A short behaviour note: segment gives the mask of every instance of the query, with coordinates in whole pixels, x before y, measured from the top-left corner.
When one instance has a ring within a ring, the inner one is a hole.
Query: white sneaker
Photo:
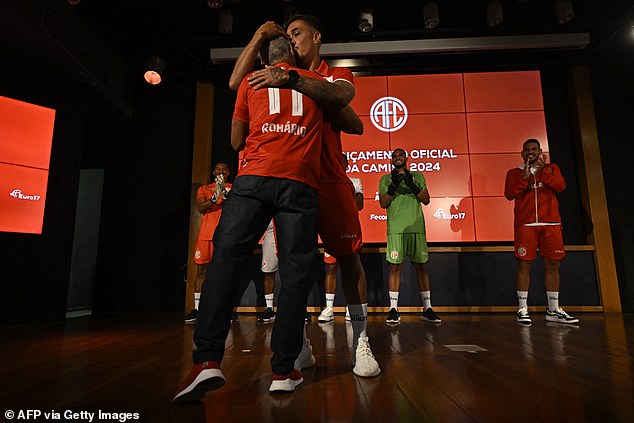
[[[311,367],[315,365],[316,360],[312,352],[312,345],[311,347],[310,342],[307,338],[303,345],[299,355],[294,364],[294,369],[303,369]]]
[[[522,307],[518,309],[517,314],[516,320],[517,322],[522,324],[529,325],[532,323],[528,312],[528,308],[526,307]]]
[[[358,376],[363,377],[373,377],[379,375],[381,371],[379,366],[371,350],[368,337],[359,337],[358,343],[353,361],[353,373]]]
[[[579,319],[571,316],[567,314],[564,310],[558,307],[556,310],[552,311],[548,308],[546,308],[546,320],[551,322],[555,322],[567,324],[579,324]]]
[[[333,307],[329,306],[328,305],[321,313],[318,317],[318,321],[323,323],[332,321],[334,318],[334,312]]]
[[[293,369],[288,375],[277,375],[275,373],[272,377],[272,381],[269,390],[271,392],[293,392],[297,386],[299,386],[303,381],[303,376],[301,372],[297,369]]]

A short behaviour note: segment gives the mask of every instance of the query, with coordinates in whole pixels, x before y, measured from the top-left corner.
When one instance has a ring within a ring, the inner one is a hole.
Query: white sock
[[[326,300],[326,306],[329,307],[333,307],[334,305],[335,294],[333,293],[327,293],[325,294]]]
[[[270,293],[272,294],[265,294],[266,307],[269,308],[273,308],[274,302],[274,293]]]
[[[558,309],[559,308],[558,299],[559,292],[557,291],[546,291],[548,304],[548,307],[550,311],[554,311]]]
[[[517,291],[518,302],[519,308],[527,308],[528,291]]]
[[[194,295],[194,307],[197,311],[199,307],[199,305],[201,293],[199,292],[195,292]]]
[[[366,337],[367,335],[366,328],[367,330],[367,303],[362,304],[349,304],[348,307],[350,315],[350,319],[353,331],[353,338],[355,341],[355,346],[357,340],[361,337]]]
[[[397,291],[389,291],[390,304],[390,308],[393,308],[398,310],[398,302],[399,292]]]
[[[429,308],[431,308],[431,298],[430,291],[420,291],[421,298],[423,303],[423,309],[426,310]]]

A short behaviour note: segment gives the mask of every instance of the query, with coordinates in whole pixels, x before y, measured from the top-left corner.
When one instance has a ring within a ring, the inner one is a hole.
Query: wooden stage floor
[[[307,332],[317,360],[316,366],[304,372],[305,381],[294,394],[269,394],[271,324],[257,324],[254,314],[242,314],[238,323],[232,325],[222,368],[228,381],[224,387],[208,394],[201,405],[171,405],[175,389],[190,368],[193,326],[183,324],[181,314],[121,314],[95,318],[86,317],[38,325],[0,327],[0,382],[0,421],[20,421],[6,419],[7,410],[95,410],[140,412],[146,420],[126,420],[156,422],[544,422],[634,422],[634,314],[575,313],[581,320],[579,327],[547,323],[543,313],[532,313],[533,323],[530,327],[517,325],[512,314],[442,314],[442,325],[421,322],[419,314],[403,314],[399,326],[386,325],[384,313],[369,316],[370,343],[383,371],[377,378],[365,379],[352,375],[349,351],[350,327],[341,314],[328,324],[307,323]]]

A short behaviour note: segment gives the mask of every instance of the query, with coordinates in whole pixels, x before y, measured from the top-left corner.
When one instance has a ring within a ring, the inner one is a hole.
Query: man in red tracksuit
[[[561,221],[556,194],[561,192],[567,187],[558,165],[546,162],[546,157],[541,150],[539,140],[529,139],[524,142],[521,153],[523,164],[507,172],[505,184],[505,196],[509,201],[515,201],[514,210],[514,233],[515,255],[518,261],[516,280],[519,307],[516,320],[522,324],[531,324],[527,302],[528,292],[530,284],[530,268],[537,255],[537,249],[544,260],[545,268],[544,282],[548,301],[546,312],[546,321],[570,324],[578,324],[579,320],[569,315],[559,307],[558,301],[560,281],[559,270],[560,261],[565,257],[564,245],[562,235]]]

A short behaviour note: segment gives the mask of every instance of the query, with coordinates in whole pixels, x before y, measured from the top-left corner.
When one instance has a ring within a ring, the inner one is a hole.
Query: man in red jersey
[[[353,330],[353,346],[352,355],[353,371],[357,376],[372,377],[380,374],[380,368],[372,353],[367,334],[367,302],[366,277],[359,256],[362,246],[361,228],[354,198],[354,188],[341,165],[342,148],[340,135],[342,130],[348,133],[362,134],[363,124],[349,105],[355,94],[352,72],[345,68],[330,67],[320,58],[321,36],[321,25],[315,17],[307,15],[297,15],[286,24],[286,32],[293,44],[299,67],[312,71],[321,77],[317,79],[302,76],[291,82],[294,89],[328,106],[324,111],[323,143],[320,164],[318,219],[319,233],[326,251],[336,258],[341,270],[343,291],[346,298]],[[267,22],[258,29],[251,41],[238,58],[230,80],[230,87],[235,90],[235,81],[250,71],[254,64],[256,47],[269,37],[278,34],[282,28],[271,22]],[[289,81],[290,75],[285,70],[283,75],[270,67],[252,73],[248,78],[249,84],[256,89],[271,87]]]
[[[220,218],[227,195],[231,188],[231,184],[227,182],[230,172],[228,165],[223,162],[217,162],[213,169],[213,182],[198,188],[196,198],[197,209],[202,215],[202,217],[195,245],[194,261],[196,265],[196,274],[194,288],[194,308],[185,316],[185,323],[195,323],[197,316],[201,289],[205,276],[208,263],[210,262],[213,250],[212,237]]]
[[[271,339],[273,380],[270,391],[292,392],[303,380],[302,373],[293,366],[301,350],[306,304],[311,281],[308,272],[316,248],[317,232],[317,194],[323,120],[321,106],[313,100],[291,89],[289,85],[255,91],[244,79],[238,91],[232,123],[231,143],[234,150],[245,150],[232,188],[213,238],[214,250],[201,295],[200,308],[194,332],[193,368],[179,388],[173,402],[182,403],[201,400],[206,392],[224,385],[224,376],[220,368],[230,324],[230,315],[239,285],[239,272],[244,268],[272,218],[278,235],[279,269],[281,282],[277,313]],[[309,72],[291,67],[293,57],[291,45],[285,37],[277,37],[264,44],[260,54],[281,74],[297,79],[299,75],[308,76]]]
[[[562,192],[567,186],[558,166],[553,163],[546,163],[546,158],[541,149],[539,141],[535,139],[528,139],[523,144],[521,153],[523,164],[507,172],[505,184],[505,197],[514,203],[514,235],[515,253],[518,263],[516,282],[519,307],[516,319],[518,323],[530,325],[531,321],[528,311],[527,299],[530,282],[530,268],[537,255],[538,249],[543,259],[545,267],[544,283],[546,289],[548,304],[546,311],[546,321],[573,324],[578,324],[579,320],[569,315],[559,307],[559,289],[560,285],[559,266],[565,255],[560,216],[556,194]]]

